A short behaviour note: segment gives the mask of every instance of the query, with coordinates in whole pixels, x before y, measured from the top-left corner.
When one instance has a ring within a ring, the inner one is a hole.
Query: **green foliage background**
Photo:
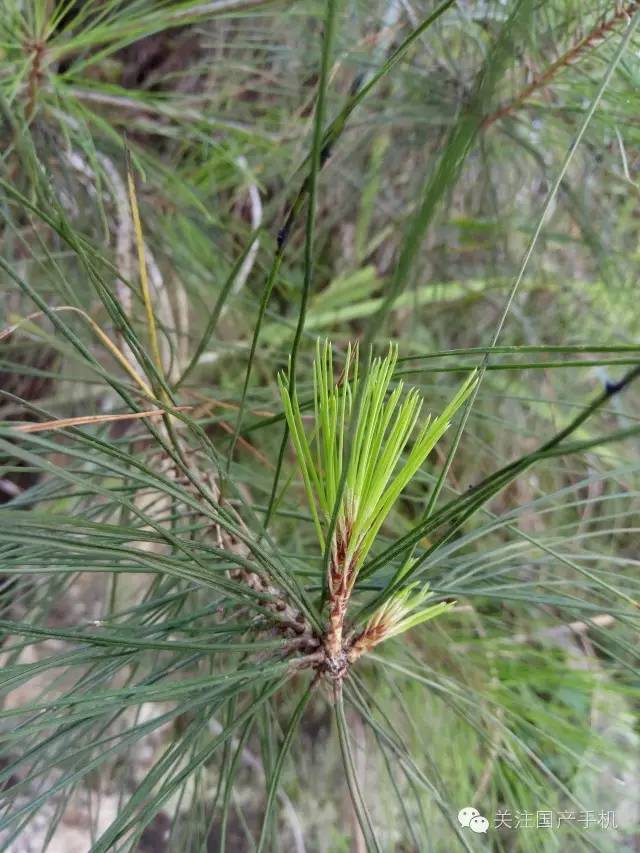
[[[82,815],[84,850],[351,850],[634,851],[638,842],[638,595],[639,427],[638,184],[639,3],[568,0],[402,0],[158,2],[3,0],[0,17],[0,275],[3,296],[0,339],[0,558],[2,850],[56,849],[75,809]],[[236,570],[257,571],[315,622],[324,569],[284,422],[276,378],[291,360],[300,400],[310,400],[316,336],[330,336],[338,364],[351,340],[382,354],[395,341],[401,353],[395,375],[418,387],[434,414],[444,407],[470,368],[481,371],[477,393],[393,510],[363,571],[359,607],[367,609],[415,546],[416,577],[456,608],[366,656],[345,681],[343,707],[309,670],[292,669],[262,596]],[[568,820],[552,830],[494,827],[496,813],[558,812],[616,811],[617,830]],[[125,172],[125,136],[135,175],[160,355],[156,359],[139,273]],[[491,820],[486,837],[459,827],[456,812],[471,803]],[[57,423],[33,432],[26,425],[88,416],[91,423]],[[166,416],[106,421],[156,407]]]

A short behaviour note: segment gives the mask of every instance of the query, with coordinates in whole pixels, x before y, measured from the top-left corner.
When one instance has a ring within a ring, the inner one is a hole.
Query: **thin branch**
[[[512,99],[501,106],[493,113],[485,117],[481,125],[482,129],[487,129],[499,120],[512,113],[519,108],[534,93],[547,86],[560,70],[575,63],[583,54],[598,45],[624,21],[628,25],[632,14],[640,9],[640,0],[633,0],[617,10],[612,17],[601,22],[544,70],[541,74],[534,76],[533,80]]]

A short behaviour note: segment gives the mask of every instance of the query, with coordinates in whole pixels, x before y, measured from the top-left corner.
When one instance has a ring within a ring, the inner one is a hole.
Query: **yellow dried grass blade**
[[[59,419],[43,422],[20,424],[12,427],[15,431],[25,433],[32,433],[78,426],[142,419],[157,416],[163,416],[167,413],[165,409],[154,409],[149,411],[107,415],[98,415],[82,416]],[[173,411],[190,411],[193,406],[179,406]]]
[[[143,301],[145,309],[148,333],[153,362],[159,375],[164,378],[163,369],[153,308],[150,291],[146,261],[142,228],[137,199],[134,176],[129,151],[125,146],[125,154],[128,191],[134,229],[138,260],[140,283]]]

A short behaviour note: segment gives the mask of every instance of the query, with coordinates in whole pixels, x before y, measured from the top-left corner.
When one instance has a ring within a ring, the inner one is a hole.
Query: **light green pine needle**
[[[336,526],[336,536],[343,536],[347,557],[352,560],[356,572],[367,556],[381,527],[399,496],[420,468],[473,388],[476,381],[475,372],[468,377],[439,416],[434,419],[427,416],[402,463],[402,458],[410,444],[419,420],[424,401],[416,388],[406,391],[401,381],[392,389],[392,380],[398,356],[397,346],[390,345],[387,356],[374,358],[364,378],[359,379],[357,348],[348,347],[344,368],[337,380],[334,373],[332,345],[326,340],[317,342],[313,371],[313,424],[308,437],[303,422],[297,393],[290,394],[286,373],[279,374],[279,385],[285,412],[319,542],[323,548],[344,467],[348,463],[346,483]],[[359,380],[365,382],[357,423],[352,424],[353,405]],[[345,437],[351,430],[354,437],[348,461]]]

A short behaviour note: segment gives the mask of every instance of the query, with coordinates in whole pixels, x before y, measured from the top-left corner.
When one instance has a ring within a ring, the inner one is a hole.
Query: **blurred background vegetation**
[[[0,21],[0,477],[1,785],[1,850],[226,850],[341,851],[371,847],[350,799],[329,694],[314,689],[299,721],[294,711],[310,680],[277,658],[278,638],[255,629],[260,607],[232,574],[224,502],[242,517],[264,571],[294,577],[303,597],[318,594],[323,570],[290,445],[285,444],[276,375],[294,351],[300,396],[309,398],[316,337],[330,336],[339,361],[348,341],[400,348],[399,375],[420,388],[431,411],[439,412],[470,367],[482,367],[482,384],[458,436],[454,426],[395,508],[377,553],[415,533],[422,573],[440,598],[459,602],[449,614],[394,641],[353,670],[345,699],[356,776],[381,850],[640,850],[638,621],[639,385],[615,386],[640,360],[638,274],[640,3],[611,0],[340,0],[330,38],[331,1],[1,0]],[[559,454],[533,458],[446,537],[419,527],[442,471],[441,507],[573,424]],[[127,183],[127,147],[140,211],[150,299],[140,284],[137,240]],[[486,836],[458,827],[456,813],[471,804],[490,820]],[[174,416],[106,420],[154,407]],[[536,829],[536,812],[553,810],[554,829]],[[318,163],[312,156],[314,125],[324,132]],[[149,305],[159,331],[155,353]],[[316,219],[306,216],[310,190]]]

